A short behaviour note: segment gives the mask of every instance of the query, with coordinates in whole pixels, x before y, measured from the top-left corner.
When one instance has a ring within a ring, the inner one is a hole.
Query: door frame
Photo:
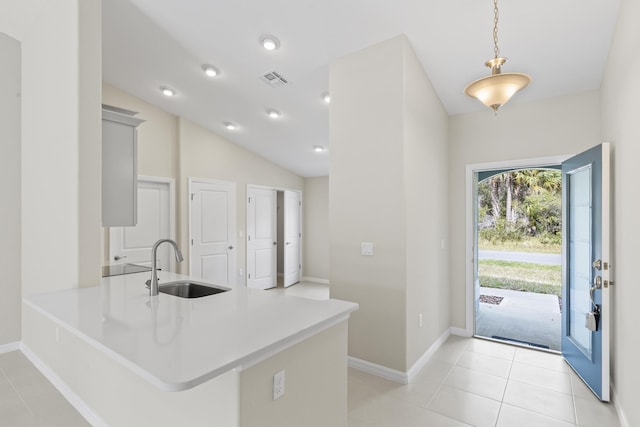
[[[302,246],[303,248],[304,241],[304,236],[303,229],[304,231],[303,217],[304,219],[303,210],[303,190],[290,188],[261,185],[251,184],[247,184],[245,194],[248,195],[250,188],[268,190],[274,190],[277,192],[283,192],[288,191],[300,193],[300,202],[301,202],[298,214],[299,216],[300,237],[299,258],[301,267],[300,270],[300,282],[303,276],[302,271],[304,267]],[[245,210],[245,233],[248,229],[249,219],[247,210]],[[245,236],[245,259],[248,259],[248,244]],[[245,272],[245,283],[247,283],[248,268]],[[244,203],[246,208],[247,199],[246,195]],[[277,282],[277,267],[276,269],[276,284]],[[248,267],[248,261],[246,266]]]
[[[142,175],[138,175],[137,179],[137,183],[142,181],[144,182],[168,185],[169,189],[169,238],[175,240],[176,238],[176,203],[175,180],[174,178]],[[110,263],[111,261],[111,228],[117,228],[115,227],[109,227],[109,232],[105,233],[108,239],[107,249],[107,255]],[[169,260],[171,271],[176,271],[176,262],[174,257],[169,257]]]
[[[475,177],[476,173],[484,171],[511,169],[543,168],[547,166],[556,166],[574,155],[555,156],[526,159],[470,164],[466,164],[465,193],[465,288],[465,328],[452,328],[452,332],[459,336],[473,337],[475,332],[475,288],[474,279],[475,235],[475,217],[476,203],[475,199],[476,189]]]
[[[188,231],[187,235],[188,257],[188,274],[191,275],[192,257],[192,246],[191,242],[193,238],[192,231],[192,208],[191,197],[193,184],[197,183],[217,185],[233,185],[236,199],[234,208],[235,216],[233,219],[235,224],[235,228],[233,231],[236,242],[236,247],[238,246],[237,239],[238,234],[237,215],[237,186],[236,182],[203,178],[198,178],[189,176],[188,179],[187,206],[188,206],[187,212],[188,218],[187,216]],[[238,251],[234,251],[234,259],[232,263],[230,283],[235,286],[238,284],[237,276],[238,268]]]

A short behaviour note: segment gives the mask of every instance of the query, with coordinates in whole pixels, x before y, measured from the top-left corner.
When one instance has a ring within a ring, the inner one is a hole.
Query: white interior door
[[[301,275],[301,193],[297,191],[284,191],[284,235],[285,239],[284,254],[284,286],[287,287],[300,281]]]
[[[128,263],[149,266],[151,265],[151,248],[156,241],[163,238],[170,238],[174,240],[172,223],[173,219],[172,194],[172,179],[164,178],[138,177],[138,194],[137,198],[138,222],[136,226],[126,227],[110,227],[109,232],[109,265],[115,265]],[[175,271],[175,259],[171,255],[167,244],[158,249],[158,265],[162,270]]]
[[[235,285],[237,254],[236,201],[236,184],[229,182],[219,182],[190,179],[190,275],[200,277],[216,284],[231,286]]]
[[[265,289],[275,287],[277,283],[277,194],[275,190],[249,187],[247,205],[247,286],[252,288]]]

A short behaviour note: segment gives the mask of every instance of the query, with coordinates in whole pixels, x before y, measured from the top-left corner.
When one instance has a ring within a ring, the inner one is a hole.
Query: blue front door
[[[595,394],[603,401],[609,401],[609,339],[610,315],[609,292],[610,281],[609,238],[609,143],[603,143],[562,163],[563,189],[563,274],[562,351],[564,358]]]

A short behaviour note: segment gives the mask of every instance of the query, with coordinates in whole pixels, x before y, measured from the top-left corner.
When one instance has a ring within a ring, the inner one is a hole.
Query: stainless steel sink
[[[183,298],[198,298],[228,291],[228,289],[219,288],[208,285],[198,283],[191,281],[178,281],[174,282],[168,282],[159,286],[159,292]]]

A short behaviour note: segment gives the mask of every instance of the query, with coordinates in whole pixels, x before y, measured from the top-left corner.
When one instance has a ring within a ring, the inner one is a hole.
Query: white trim
[[[616,410],[620,423],[621,427],[629,427],[631,426],[622,407],[618,404],[618,394],[616,390],[612,378],[610,381],[612,402],[614,407]]]
[[[450,334],[450,329],[446,329],[441,335],[413,365],[407,372],[408,382],[412,382],[418,374],[422,369],[428,362],[435,353],[444,343],[449,338]]]
[[[328,279],[324,279],[307,276],[303,276],[301,280],[301,281],[306,282],[310,282],[322,284],[330,284],[329,280]]]
[[[23,353],[31,362],[64,397],[93,427],[108,427],[107,423],[87,405],[85,401],[78,396],[63,380],[40,359],[23,343],[20,343],[20,349]]]
[[[450,327],[450,334],[453,335],[457,336],[470,338],[473,337],[473,334],[469,334],[468,330],[464,328]]]
[[[2,354],[10,352],[19,350],[21,344],[18,340],[18,342],[13,342],[5,344],[0,345],[0,354]]]
[[[601,160],[602,164],[601,177],[601,244],[601,258],[604,263],[608,260],[609,264],[613,264],[610,255],[610,211],[611,207],[610,198],[610,144],[604,141],[601,145]],[[601,315],[601,321],[602,333],[601,342],[602,372],[601,380],[602,382],[602,400],[606,401],[610,401],[610,344],[611,336],[610,331],[611,325],[610,321],[611,317],[610,288],[604,285],[601,289],[601,302],[603,309]],[[609,277],[610,269],[604,269],[601,272],[605,284],[612,279]]]
[[[407,373],[403,372],[380,365],[360,359],[348,355],[348,366],[355,369],[383,378],[402,384],[408,384],[409,381]]]
[[[539,168],[547,166],[559,165],[571,155],[563,155],[557,156],[528,159],[471,164],[466,165],[465,198],[465,226],[466,238],[465,261],[465,281],[466,285],[465,312],[465,323],[466,333],[462,336],[473,336],[474,332],[474,284],[473,269],[474,261],[473,257],[474,253],[474,229],[475,225],[473,219],[474,174],[481,171],[521,168]]]
[[[175,241],[176,239],[176,202],[175,179],[166,177],[159,177],[142,175],[138,175],[138,182],[142,181],[146,182],[164,184],[168,184],[169,188],[169,238]],[[170,256],[169,259],[169,264],[171,271],[176,271],[176,263],[175,258]]]
[[[407,372],[400,371],[350,356],[348,356],[348,366],[355,369],[380,377],[402,384],[407,384],[413,381],[418,374],[428,362],[439,348],[446,342],[450,335],[450,329],[446,329],[443,333],[418,359]]]

